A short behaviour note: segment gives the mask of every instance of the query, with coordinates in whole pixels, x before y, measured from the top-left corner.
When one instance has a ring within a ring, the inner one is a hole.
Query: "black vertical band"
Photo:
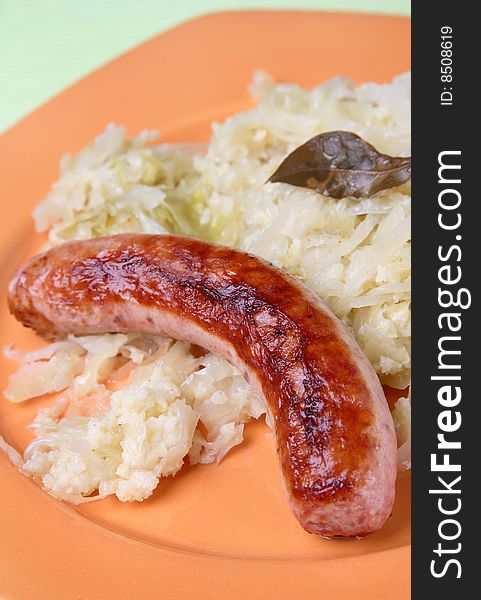
[[[480,113],[477,98],[481,32],[469,3],[440,0],[413,3],[412,58],[413,84],[413,381],[412,387],[413,425],[413,497],[412,598],[427,598],[459,600],[479,596],[475,576],[481,573],[476,545],[480,519],[473,510],[481,505],[480,478],[481,436],[480,407],[481,403],[481,369],[479,338],[481,331],[477,316],[479,302],[475,276],[481,271],[481,229],[479,205],[481,201],[481,150],[476,143],[481,137]]]

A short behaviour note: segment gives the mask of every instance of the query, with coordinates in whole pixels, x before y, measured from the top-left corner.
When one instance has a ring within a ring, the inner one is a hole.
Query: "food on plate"
[[[66,389],[54,402],[38,411],[38,415],[29,426],[35,437],[22,455],[0,439],[0,446],[16,458],[15,463],[26,474],[38,480],[47,491],[56,497],[74,504],[91,502],[112,494],[122,501],[141,501],[151,496],[161,478],[175,474],[187,458],[190,465],[217,463],[235,446],[242,442],[244,423],[265,413],[264,405],[236,368],[212,353],[201,353],[189,344],[166,338],[135,333],[77,336],[22,355],[19,369],[12,377],[5,396],[12,401],[20,401],[62,378]],[[79,371],[68,360],[68,355],[79,355],[81,362]],[[60,377],[51,377],[54,368]]]
[[[157,135],[148,131],[127,139],[124,128],[111,125],[88,147],[61,160],[61,176],[33,213],[38,232],[47,232],[47,249],[66,242],[120,234],[173,234],[219,244],[256,255],[288,273],[313,294],[312,301],[322,300],[352,333],[383,384],[404,390],[410,383],[410,75],[395,78],[392,83],[355,85],[347,78],[337,77],[308,91],[292,84],[276,84],[267,74],[258,72],[251,87],[257,106],[212,125],[212,137],[207,144],[157,144]],[[10,378],[4,397],[15,403],[51,393],[57,394],[29,426],[34,438],[21,456],[0,438],[0,445],[26,474],[32,476],[54,496],[73,503],[88,502],[113,494],[122,501],[143,500],[151,495],[162,477],[176,473],[187,459],[190,464],[218,462],[236,445],[242,442],[244,423],[265,413],[265,404],[237,367],[218,355],[163,335],[132,332],[79,335],[73,333],[38,350],[23,352],[13,346],[6,349],[7,356],[21,364]],[[398,468],[410,469],[410,396],[397,402],[392,413],[398,442]],[[311,158],[316,158],[315,173],[308,174]]]
[[[310,190],[267,181],[289,154],[318,133],[343,130],[357,134],[381,152],[394,156],[410,155],[410,75],[401,75],[388,84],[365,83],[356,87],[350,79],[338,76],[308,91],[294,84],[276,84],[267,74],[258,71],[250,88],[259,106],[236,114],[221,123],[213,123],[211,139],[207,145],[153,145],[154,134],[144,133],[128,140],[122,127],[109,126],[93,143],[75,156],[67,155],[61,161],[61,176],[48,195],[36,208],[33,214],[38,231],[47,231],[50,244],[124,232],[171,233],[200,238],[249,251],[288,271],[318,294],[341,320],[351,327],[362,350],[366,353],[383,383],[404,390],[410,383],[410,218],[411,214],[410,181],[370,197],[333,199]]]
[[[10,280],[8,302],[15,317],[45,337],[61,337],[71,333],[78,335],[135,332],[172,337],[200,345],[232,362],[265,400],[275,435],[284,482],[293,512],[308,532],[329,536],[357,537],[378,529],[389,516],[393,503],[396,472],[396,440],[393,422],[377,375],[349,332],[310,290],[259,258],[236,250],[178,236],[124,234],[62,244],[32,259]]]

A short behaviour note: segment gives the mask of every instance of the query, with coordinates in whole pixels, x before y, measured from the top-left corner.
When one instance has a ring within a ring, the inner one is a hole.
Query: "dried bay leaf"
[[[345,197],[364,198],[372,196],[383,190],[398,186],[407,181],[411,176],[411,157],[393,157],[380,153],[370,144],[354,133],[346,131],[332,131],[315,136],[288,155],[268,181],[286,183],[315,190],[327,196],[338,199]]]

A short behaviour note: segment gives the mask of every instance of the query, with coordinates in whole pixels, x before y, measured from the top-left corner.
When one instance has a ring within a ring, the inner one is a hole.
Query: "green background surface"
[[[5,130],[26,114],[69,85],[121,53],[162,31],[190,18],[204,13],[232,9],[258,9],[286,8],[369,12],[410,15],[410,0],[260,0],[254,1],[232,0],[0,0],[0,131]]]

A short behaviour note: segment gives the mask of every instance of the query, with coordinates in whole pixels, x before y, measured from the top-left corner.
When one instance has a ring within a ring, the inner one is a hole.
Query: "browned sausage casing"
[[[261,259],[237,250],[175,236],[125,234],[63,244],[32,259],[14,275],[9,287],[9,307],[16,318],[46,337],[60,336],[67,333],[84,334],[138,331],[153,334],[162,334],[192,342],[224,357],[238,368],[264,399],[274,427],[281,470],[291,508],[306,531],[327,536],[360,537],[381,527],[389,515],[393,504],[396,472],[396,444],[393,423],[380,383],[369,361],[360,350],[351,334],[315,295],[294,279]]]

